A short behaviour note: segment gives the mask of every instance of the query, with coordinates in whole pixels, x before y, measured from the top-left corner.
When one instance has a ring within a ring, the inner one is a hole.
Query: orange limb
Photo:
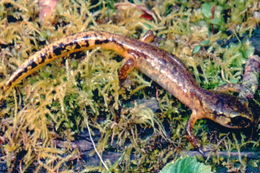
[[[141,39],[140,37],[140,41],[147,43],[151,43],[155,38],[155,36],[153,32],[154,31],[148,30],[142,37]]]
[[[132,72],[134,69],[136,65],[136,62],[134,54],[133,56],[132,56],[128,58],[127,59],[123,65],[120,69],[118,75],[119,75],[119,79],[121,84],[127,79],[128,74]],[[148,30],[142,37],[141,39],[140,37],[140,41],[147,43],[149,43],[153,41],[155,37],[154,33],[150,30]]]
[[[186,130],[188,134],[188,139],[190,142],[194,147],[195,148],[200,148],[199,142],[198,141],[194,135],[193,132],[192,133],[195,124],[199,118],[198,118],[197,114],[193,113],[192,113],[187,125]]]
[[[120,69],[118,74],[119,76],[120,83],[123,83],[126,79],[129,73],[133,71],[136,65],[135,59],[131,58],[128,58],[121,68]]]

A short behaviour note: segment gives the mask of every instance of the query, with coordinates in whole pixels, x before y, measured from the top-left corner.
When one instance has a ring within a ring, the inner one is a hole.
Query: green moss
[[[14,94],[8,97],[6,106],[1,107],[0,114],[2,135],[5,139],[5,143],[0,147],[10,171],[18,168],[17,160],[22,171],[52,170],[53,172],[78,170],[69,160],[76,160],[79,156],[77,149],[69,147],[57,148],[54,142],[59,139],[69,142],[85,130],[88,122],[94,136],[101,136],[95,142],[97,148],[100,153],[104,153],[108,150],[115,150],[122,154],[119,160],[114,163],[107,163],[112,172],[157,172],[167,163],[172,160],[177,160],[182,151],[193,149],[185,137],[185,126],[190,115],[191,111],[159,86],[140,73],[135,71],[129,75],[129,81],[124,88],[120,87],[118,76],[118,70],[122,64],[117,55],[110,51],[96,49],[91,51],[74,54],[45,66],[22,82]],[[221,47],[216,41],[239,37],[244,33],[252,31],[256,24],[250,17],[256,9],[252,8],[255,4],[254,0],[244,1],[239,0],[231,1],[224,0],[206,1],[146,1],[142,4],[149,6],[154,14],[155,20],[148,20],[140,17],[141,11],[134,8],[120,10],[115,7],[116,1],[99,1],[65,0],[57,6],[55,18],[52,25],[45,25],[39,24],[38,12],[39,8],[38,4],[33,1],[20,0],[20,1],[0,1],[0,45],[4,47],[0,51],[0,74],[2,83],[33,53],[52,42],[73,33],[89,30],[102,30],[137,38],[149,29],[154,30],[159,38],[157,42],[159,47],[177,55],[194,75],[197,81],[203,88],[213,89],[222,84],[231,82],[236,83],[240,81],[246,59],[253,53],[252,47],[248,42],[241,40],[237,43]],[[259,146],[259,139],[252,139],[242,132],[219,131],[214,124],[207,121],[200,121],[196,125],[195,131],[202,144],[223,151],[257,150]],[[220,156],[216,156],[207,161],[214,168],[220,166],[231,170],[232,165],[242,171],[249,162],[245,159],[234,160]],[[102,166],[92,166],[84,165],[79,169],[106,171]],[[250,104],[259,106],[259,89],[256,94],[256,99]],[[214,18],[212,14],[212,8],[215,8]],[[20,153],[24,153],[23,157],[19,159]],[[138,1],[132,1],[139,5]]]

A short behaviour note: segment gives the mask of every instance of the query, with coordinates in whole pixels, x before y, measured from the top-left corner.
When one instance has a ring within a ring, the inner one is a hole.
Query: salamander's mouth
[[[252,121],[250,119],[243,117],[240,116],[236,117],[230,119],[232,120],[228,123],[228,127],[231,128],[247,128],[251,126],[252,125]]]

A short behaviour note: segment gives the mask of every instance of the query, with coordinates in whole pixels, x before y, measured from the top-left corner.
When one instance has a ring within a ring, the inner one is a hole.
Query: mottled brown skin
[[[120,80],[126,79],[128,73],[129,73],[135,68],[145,74],[177,98],[192,110],[192,114],[189,120],[187,127],[188,138],[195,147],[199,147],[200,146],[192,132],[192,130],[197,120],[204,118],[210,119],[226,127],[233,128],[247,128],[253,120],[251,112],[248,108],[247,104],[242,100],[236,97],[222,93],[212,92],[203,89],[198,86],[192,76],[182,63],[173,55],[148,43],[154,39],[151,33],[144,36],[140,41],[111,33],[98,31],[88,31],[90,32],[79,33],[62,39],[48,46],[31,56],[28,61],[21,65],[17,71],[13,73],[9,80],[5,84],[4,89],[6,92],[12,88],[23,79],[41,67],[56,59],[75,52],[92,49],[96,47],[113,50],[126,59],[126,62],[119,71]]]

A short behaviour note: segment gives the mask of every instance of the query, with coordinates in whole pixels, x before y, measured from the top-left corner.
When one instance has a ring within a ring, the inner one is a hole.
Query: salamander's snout
[[[250,127],[253,123],[253,120],[248,118],[249,117],[241,116],[236,116],[238,117],[231,118],[231,120],[228,124],[229,127],[230,125],[230,128],[246,128]]]
[[[253,125],[253,116],[249,111],[247,114],[236,112],[232,112],[228,111],[226,112],[216,113],[215,111],[213,120],[218,123],[226,127],[231,128],[238,129],[243,128],[247,128]]]
[[[247,128],[253,125],[253,115],[249,107],[248,108],[248,104],[247,100],[245,100],[229,95],[223,94],[219,94],[218,96],[217,94],[217,98],[215,101],[212,105],[212,115],[211,119],[226,127],[231,128]]]
[[[253,115],[251,110],[248,106],[248,104],[247,100],[245,100],[238,98],[234,98],[233,102],[226,103],[228,104],[228,108],[227,112],[228,112],[230,117],[230,121],[228,124],[229,127],[232,128],[247,128],[253,125],[254,119],[253,120]]]

